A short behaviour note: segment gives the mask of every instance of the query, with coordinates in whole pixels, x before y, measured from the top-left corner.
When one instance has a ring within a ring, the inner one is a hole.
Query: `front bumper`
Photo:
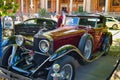
[[[32,79],[31,79],[27,77],[23,76],[19,74],[17,74],[8,70],[7,70],[4,68],[0,67],[0,76],[1,76],[8,79],[9,80],[34,80]]]
[[[0,76],[4,77],[5,79],[12,80],[43,80],[45,79],[38,78],[32,79],[19,74],[13,72],[5,69],[6,68],[2,68],[0,65]]]

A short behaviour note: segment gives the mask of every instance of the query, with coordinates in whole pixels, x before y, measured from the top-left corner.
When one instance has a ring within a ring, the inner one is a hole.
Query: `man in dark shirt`
[[[59,15],[57,26],[57,28],[61,26],[63,18],[62,14],[60,17]]]

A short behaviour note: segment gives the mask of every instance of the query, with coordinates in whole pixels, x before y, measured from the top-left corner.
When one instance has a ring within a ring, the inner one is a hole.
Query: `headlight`
[[[47,51],[48,53],[49,47],[50,46],[48,41],[46,40],[41,40],[39,43],[39,48],[42,52],[46,53]]]
[[[15,40],[17,45],[20,46],[23,44],[24,40],[23,36],[21,35],[16,35],[16,36]]]

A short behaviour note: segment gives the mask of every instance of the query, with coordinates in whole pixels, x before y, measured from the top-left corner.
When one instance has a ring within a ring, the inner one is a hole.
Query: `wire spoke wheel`
[[[90,56],[92,51],[92,44],[91,40],[87,40],[85,45],[84,52],[84,57],[87,59],[89,59]]]
[[[76,68],[75,59],[72,57],[67,55],[61,58],[56,61],[55,62],[53,65],[58,64],[60,65],[59,71],[58,72],[59,76],[55,75],[57,76],[51,76],[56,73],[55,72],[52,67],[51,70],[50,68],[47,78],[47,80],[71,80],[75,80],[75,72]],[[58,79],[56,79],[56,78],[57,78]]]
[[[60,72],[62,76],[60,79],[61,80],[72,80],[73,70],[72,65],[68,64],[67,64],[63,66]]]

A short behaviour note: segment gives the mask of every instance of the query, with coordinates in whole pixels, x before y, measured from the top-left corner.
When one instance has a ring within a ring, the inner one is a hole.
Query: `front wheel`
[[[9,60],[10,56],[12,53],[12,46],[10,45],[6,47],[3,51],[2,62],[2,66],[7,67],[8,67]]]
[[[60,66],[60,69],[58,73],[60,73],[61,76],[56,80],[74,80],[75,70],[75,59],[73,57],[69,56],[65,56],[65,57],[58,59],[60,60],[54,61],[56,62],[52,65],[57,64],[61,65]],[[48,80],[54,80],[52,76],[52,75],[54,72],[52,68],[51,68],[48,74],[47,79]]]

